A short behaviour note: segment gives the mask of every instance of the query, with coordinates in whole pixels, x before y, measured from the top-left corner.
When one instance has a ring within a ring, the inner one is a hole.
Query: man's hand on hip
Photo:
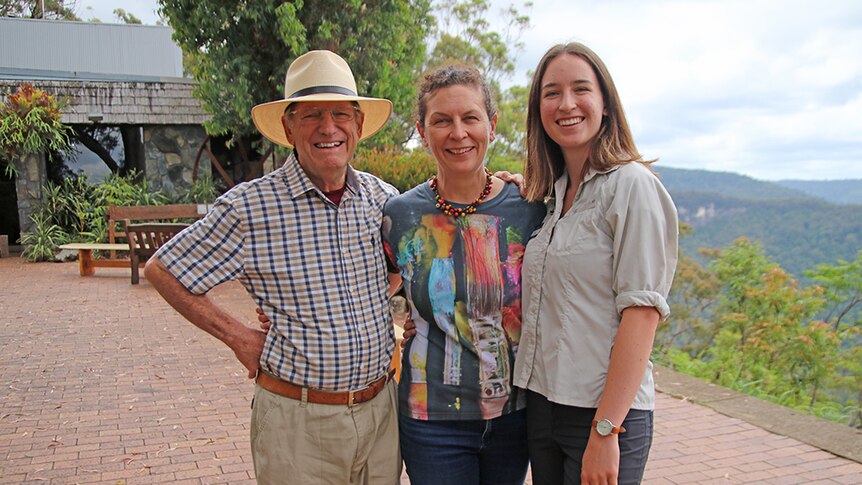
[[[266,339],[266,332],[252,328],[244,327],[236,341],[231,347],[240,363],[248,370],[248,378],[252,379],[256,377],[260,367],[260,359]]]

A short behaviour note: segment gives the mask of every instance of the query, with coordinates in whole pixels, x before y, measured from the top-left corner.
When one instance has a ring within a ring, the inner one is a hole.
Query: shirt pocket
[[[559,220],[555,228],[552,242],[549,249],[559,255],[576,254],[598,250],[602,245],[602,241],[607,237],[602,229],[604,221],[603,214],[594,201],[582,207],[573,207],[571,211]]]

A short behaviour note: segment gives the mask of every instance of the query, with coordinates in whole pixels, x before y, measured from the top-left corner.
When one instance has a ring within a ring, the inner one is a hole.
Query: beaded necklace
[[[429,186],[435,196],[436,202],[436,208],[445,214],[457,218],[476,212],[477,206],[483,202],[486,197],[490,194],[492,185],[492,173],[486,168],[484,168],[486,176],[486,184],[479,196],[475,201],[463,208],[455,208],[448,202],[440,196],[437,188],[438,182],[437,175],[433,176],[429,181]]]

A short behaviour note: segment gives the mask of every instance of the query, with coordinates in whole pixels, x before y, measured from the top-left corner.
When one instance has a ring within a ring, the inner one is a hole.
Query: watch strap
[[[612,427],[610,434],[612,435],[626,432],[626,429],[621,425],[618,426],[614,425],[611,421]],[[594,419],[593,419],[592,423],[592,427],[596,427],[599,421],[600,420]],[[610,422],[609,419],[608,422]]]

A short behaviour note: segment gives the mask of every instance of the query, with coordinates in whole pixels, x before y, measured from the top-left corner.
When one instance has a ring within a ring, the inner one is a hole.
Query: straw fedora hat
[[[252,108],[252,118],[258,130],[268,139],[277,144],[288,147],[292,146],[287,139],[281,120],[284,112],[288,105],[298,102],[321,101],[356,101],[364,114],[361,140],[369,137],[381,129],[388,120],[392,109],[391,101],[384,99],[358,96],[355,80],[351,70],[345,60],[333,52],[325,50],[314,50],[306,53],[294,60],[289,67],[285,79],[285,99],[261,104]]]

